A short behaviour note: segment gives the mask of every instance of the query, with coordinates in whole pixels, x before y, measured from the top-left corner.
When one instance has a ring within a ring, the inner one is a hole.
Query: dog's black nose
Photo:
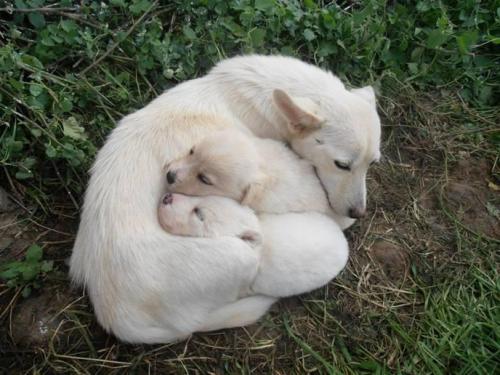
[[[165,194],[162,200],[162,201],[164,205],[168,205],[172,203],[173,201],[173,195],[172,193],[169,193]]]
[[[169,184],[173,184],[175,181],[176,177],[176,173],[171,171],[168,171],[166,177],[167,181]]]
[[[349,210],[348,214],[350,218],[358,219],[364,217],[366,213],[366,211],[367,210],[354,207],[351,207]]]

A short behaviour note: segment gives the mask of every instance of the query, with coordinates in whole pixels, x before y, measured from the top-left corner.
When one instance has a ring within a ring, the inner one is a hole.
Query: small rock
[[[55,333],[57,328],[64,317],[59,313],[68,302],[67,296],[43,294],[37,297],[33,297],[19,303],[16,309],[12,322],[12,337],[15,343],[23,347],[45,347]]]

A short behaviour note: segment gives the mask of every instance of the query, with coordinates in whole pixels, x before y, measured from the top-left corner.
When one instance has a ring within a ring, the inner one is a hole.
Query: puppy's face
[[[236,237],[248,242],[253,246],[257,246],[261,241],[259,221],[253,211],[228,198],[212,196],[202,197],[197,197],[168,193],[162,197],[158,210],[158,216],[159,222],[163,229],[172,234],[185,236],[214,238],[223,236]]]
[[[167,189],[171,192],[180,193],[188,195],[205,196],[212,195],[228,197],[239,201],[243,198],[248,187],[259,177],[259,158],[252,142],[248,137],[235,130],[226,130],[213,133],[191,149],[188,154],[168,164],[166,170]]]
[[[358,218],[364,216],[366,209],[366,176],[369,166],[380,159],[380,147],[381,125],[376,109],[375,96],[371,86],[338,94],[338,98],[334,103],[325,101],[317,102],[304,98],[292,98],[279,89],[274,92],[274,99],[277,106],[288,120],[292,135],[291,144],[292,149],[304,158],[312,163],[327,194],[331,207],[336,214],[347,217]]]

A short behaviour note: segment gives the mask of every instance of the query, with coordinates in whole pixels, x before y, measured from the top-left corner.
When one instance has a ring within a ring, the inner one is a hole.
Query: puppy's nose
[[[162,199],[162,203],[165,205],[168,205],[172,203],[173,201],[173,194],[171,193],[166,193]]]
[[[173,184],[175,182],[176,178],[176,173],[171,171],[168,171],[166,177],[167,181],[169,184]]]
[[[351,207],[348,212],[349,217],[357,219],[364,217],[366,213],[366,209],[357,207]]]

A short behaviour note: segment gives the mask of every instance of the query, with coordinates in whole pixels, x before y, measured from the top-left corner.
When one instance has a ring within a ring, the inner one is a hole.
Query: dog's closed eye
[[[350,171],[351,169],[349,164],[345,162],[340,162],[342,161],[335,160],[334,162],[337,167],[338,168],[343,170]]]
[[[207,176],[201,173],[197,175],[197,177],[200,182],[206,185],[213,185],[213,184]]]

